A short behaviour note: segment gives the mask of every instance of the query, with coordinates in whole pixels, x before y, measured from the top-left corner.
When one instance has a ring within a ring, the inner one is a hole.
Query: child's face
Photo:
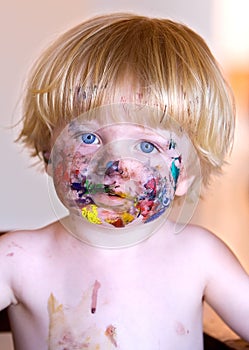
[[[56,140],[52,151],[50,168],[52,169],[52,174],[56,191],[60,199],[70,212],[75,213],[84,220],[96,225],[114,228],[121,228],[138,224],[145,224],[155,220],[167,211],[173,200],[181,171],[183,167],[181,155],[173,132],[168,131],[163,134],[152,128],[130,122],[101,123],[95,119],[87,121],[84,117],[79,117],[68,124]]]

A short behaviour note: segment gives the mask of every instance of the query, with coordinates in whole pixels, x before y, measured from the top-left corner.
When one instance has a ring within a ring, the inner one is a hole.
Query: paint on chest
[[[48,350],[67,350],[71,349],[80,350],[87,349],[91,350],[106,349],[114,349],[118,348],[117,335],[117,328],[110,323],[103,327],[96,322],[96,315],[99,310],[98,303],[101,285],[99,281],[96,280],[90,288],[84,292],[79,304],[73,307],[61,304],[57,301],[53,294],[51,294],[48,301],[49,323]]]
[[[8,250],[5,255],[7,256],[5,257],[12,257],[16,254],[14,253],[19,253],[24,251],[24,248],[20,245],[14,241],[12,241],[8,246]]]
[[[93,315],[96,311],[97,307],[97,303],[98,291],[101,286],[100,282],[96,280],[93,287],[92,295],[91,312]]]
[[[175,330],[176,334],[180,336],[184,336],[189,334],[189,330],[180,322],[177,321],[175,324]]]
[[[105,334],[114,346],[117,347],[117,341],[116,339],[117,335],[116,331],[116,327],[112,326],[114,325],[109,325],[106,329]]]

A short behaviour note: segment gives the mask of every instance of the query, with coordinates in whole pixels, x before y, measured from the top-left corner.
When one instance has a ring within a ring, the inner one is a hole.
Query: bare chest
[[[197,272],[193,273],[189,259],[173,254],[152,254],[150,249],[120,253],[80,254],[70,252],[55,256],[45,264],[41,261],[34,262],[32,266],[32,274],[39,280],[43,280],[42,284],[34,283],[25,285],[27,292],[25,298],[27,307],[33,316],[33,320],[43,332],[35,334],[36,343],[39,336],[44,338],[40,341],[50,350],[89,349],[154,350],[191,349],[202,350],[202,289],[200,281],[196,280]],[[19,334],[23,333],[20,327]]]
[[[73,272],[70,273],[70,269],[65,269],[63,274],[59,274],[57,283],[51,286],[51,292],[47,302],[47,307],[49,314],[49,349],[53,350],[78,349],[121,349],[125,350],[140,349],[147,350],[156,349],[201,349],[201,292],[198,282],[194,280],[193,275],[187,274],[187,267],[180,264],[169,265],[147,257],[137,259],[137,257],[128,261],[113,259],[91,263],[84,262],[85,266],[83,269],[74,267]]]

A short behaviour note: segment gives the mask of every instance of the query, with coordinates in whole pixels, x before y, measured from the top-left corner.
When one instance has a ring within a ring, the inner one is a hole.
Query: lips
[[[122,192],[115,192],[113,191],[107,194],[109,195],[107,196],[112,197],[123,198],[127,198],[130,197],[126,194]]]
[[[132,201],[133,204],[134,202],[135,198],[130,196],[130,195],[120,191],[114,192],[116,191],[112,191],[108,193],[99,193],[94,195],[94,202],[99,206],[110,207],[115,208],[113,207],[117,207],[117,209],[121,207],[123,208],[130,207]]]
[[[108,198],[113,199],[113,198],[120,199],[125,199],[130,201],[134,201],[134,194],[133,196],[129,193],[131,193],[131,189],[129,187],[129,191],[122,191],[122,186],[120,185],[116,185],[116,183],[111,184],[113,185],[105,185],[106,189],[106,193],[108,197]]]

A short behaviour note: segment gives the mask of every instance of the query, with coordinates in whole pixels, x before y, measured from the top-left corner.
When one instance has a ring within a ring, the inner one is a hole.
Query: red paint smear
[[[117,347],[117,342],[115,338],[116,338],[116,327],[112,326],[114,325],[109,325],[106,329],[105,334],[109,339],[114,346]]]
[[[176,333],[179,335],[185,335],[189,333],[189,331],[185,329],[184,325],[182,323],[178,322],[176,324]]]
[[[91,312],[94,313],[96,312],[97,304],[97,299],[98,291],[101,286],[100,282],[98,281],[96,279],[93,287],[92,298],[91,308]]]
[[[14,253],[12,252],[5,255],[9,257],[15,256],[14,255]]]
[[[115,227],[124,227],[125,226],[122,220],[120,219],[122,218],[119,218],[114,221],[109,222]]]

